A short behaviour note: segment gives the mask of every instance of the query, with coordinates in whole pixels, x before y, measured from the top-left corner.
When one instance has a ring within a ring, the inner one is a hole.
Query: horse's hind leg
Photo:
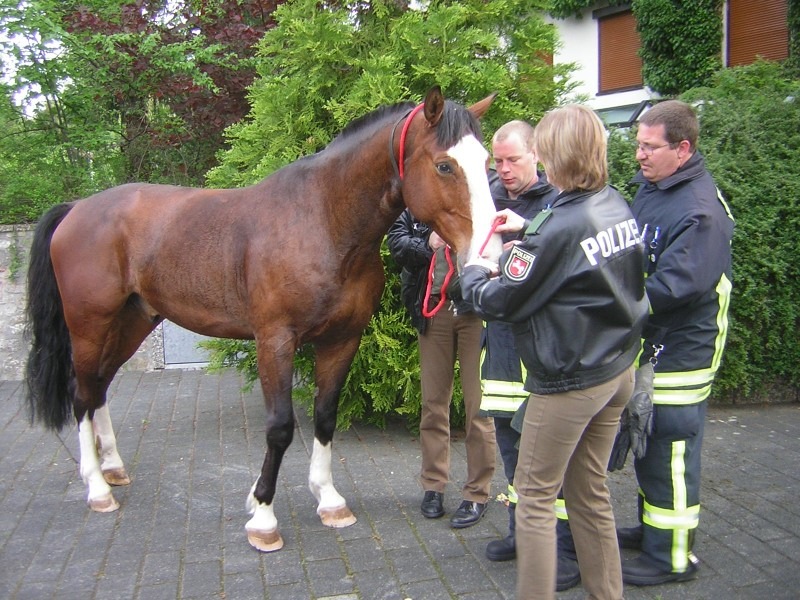
[[[155,326],[153,321],[147,319],[130,304],[126,304],[109,326],[102,331],[93,330],[85,325],[92,335],[72,335],[73,363],[75,368],[76,388],[74,403],[75,416],[77,420],[81,454],[80,469],[81,476],[88,488],[87,501],[91,509],[97,512],[111,512],[120,507],[114,498],[109,484],[120,485],[130,482],[116,447],[116,440],[106,402],[106,392],[116,372],[132,355]],[[92,323],[87,319],[84,324]]]
[[[317,389],[314,414],[315,436],[309,472],[309,487],[318,502],[317,512],[325,526],[338,528],[350,526],[356,522],[356,518],[346,504],[345,500],[334,487],[332,475],[332,442],[336,424],[340,391],[343,385],[360,339],[343,341],[333,346],[318,346],[316,350],[316,379]]]
[[[95,435],[97,449],[99,453],[101,471],[106,482],[112,486],[130,485],[130,478],[125,468],[122,460],[118,452],[116,440],[110,416],[108,402],[96,410],[92,421]]]
[[[88,489],[87,503],[92,510],[98,512],[111,512],[118,509],[119,505],[111,492],[111,488],[103,476],[95,442],[95,434],[92,421],[87,411],[78,423],[78,429],[80,448],[80,474]]]

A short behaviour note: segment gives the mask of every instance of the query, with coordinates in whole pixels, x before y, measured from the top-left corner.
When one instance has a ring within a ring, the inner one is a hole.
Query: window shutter
[[[636,21],[631,11],[627,10],[597,19],[599,23],[599,56],[600,60],[599,77],[599,94],[641,88],[643,84],[642,77],[642,63],[638,53],[641,44],[636,27]]]
[[[728,10],[728,67],[751,64],[760,56],[768,60],[782,60],[788,58],[788,0],[764,0],[760,1],[740,0],[730,0]]]

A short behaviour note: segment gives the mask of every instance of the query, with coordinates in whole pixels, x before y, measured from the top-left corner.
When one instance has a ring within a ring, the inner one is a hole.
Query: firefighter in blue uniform
[[[646,245],[645,269],[647,295],[652,309],[645,329],[641,362],[650,358],[656,348],[660,348],[655,367],[654,394],[654,424],[645,455],[634,462],[639,489],[639,526],[618,529],[618,538],[622,547],[642,550],[640,555],[623,563],[623,581],[635,585],[655,585],[692,579],[698,571],[697,560],[692,551],[694,533],[699,522],[701,449],[708,396],[721,359],[727,331],[727,314],[731,291],[731,244],[734,220],[696,148],[699,124],[691,107],[680,101],[663,101],[652,108],[640,119],[636,157],[641,169],[633,181],[641,184],[631,207]]]

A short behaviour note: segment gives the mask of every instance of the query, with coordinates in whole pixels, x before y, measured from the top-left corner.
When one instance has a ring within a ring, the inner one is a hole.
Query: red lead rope
[[[448,264],[448,270],[441,288],[441,297],[435,307],[429,310],[429,305],[433,282],[436,254],[433,255],[431,261],[428,272],[426,292],[423,300],[422,315],[427,318],[433,317],[441,308],[446,300],[446,296],[445,292],[455,271],[450,252],[450,246],[445,247],[445,257]],[[506,220],[502,217],[496,217],[486,238],[479,250],[479,256],[481,255],[488,244],[497,227]]]

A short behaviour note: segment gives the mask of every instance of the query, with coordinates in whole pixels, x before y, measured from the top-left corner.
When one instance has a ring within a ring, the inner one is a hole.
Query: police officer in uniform
[[[526,370],[516,350],[512,325],[502,321],[489,321],[485,323],[481,359],[481,383],[482,391],[481,412],[494,418],[497,443],[508,483],[507,498],[509,517],[509,533],[505,538],[488,543],[485,556],[492,561],[506,561],[516,559],[515,526],[516,492],[513,485],[513,478],[517,463],[517,446],[521,435],[510,425],[513,415],[529,394],[524,388]],[[533,145],[533,126],[523,120],[513,120],[501,126],[492,137],[492,153],[495,167],[489,173],[490,190],[497,210],[509,209],[527,219],[533,219],[536,214],[552,204],[559,192],[547,182],[545,173],[538,171],[538,160]],[[558,498],[556,508],[559,519],[559,538],[557,591],[563,591],[578,584],[580,576],[571,537],[562,535],[564,527],[568,528],[563,498]],[[517,233],[504,233],[501,240],[506,244],[517,238]]]
[[[735,221],[696,148],[699,124],[692,108],[683,102],[672,100],[659,103],[641,117],[637,135],[637,159],[642,169],[633,180],[641,184],[631,208],[646,241],[646,291],[652,309],[645,331],[642,360],[647,360],[658,350],[654,383],[654,424],[645,455],[634,462],[639,488],[639,526],[617,530],[622,547],[642,550],[639,556],[623,563],[623,580],[632,585],[655,585],[692,579],[697,573],[697,560],[692,551],[695,530],[699,522],[700,460],[707,400],[720,361],[727,333],[727,315],[731,291],[731,242]]]
[[[629,207],[617,191],[607,185],[606,136],[601,120],[586,106],[572,105],[548,113],[535,128],[534,146],[552,185],[560,191],[554,202],[529,221],[507,209],[498,214],[506,219],[498,232],[519,232],[523,238],[502,253],[498,264],[484,257],[470,256],[461,276],[462,292],[484,319],[512,322],[516,347],[527,369],[525,389],[529,391],[514,482],[518,498],[516,514],[517,599],[554,598],[556,583],[556,517],[553,506],[562,483],[584,587],[590,597],[622,599],[622,577],[613,513],[606,483],[606,469],[622,411],[633,390],[633,364],[640,348],[640,336],[648,310],[642,270],[643,244]]]

